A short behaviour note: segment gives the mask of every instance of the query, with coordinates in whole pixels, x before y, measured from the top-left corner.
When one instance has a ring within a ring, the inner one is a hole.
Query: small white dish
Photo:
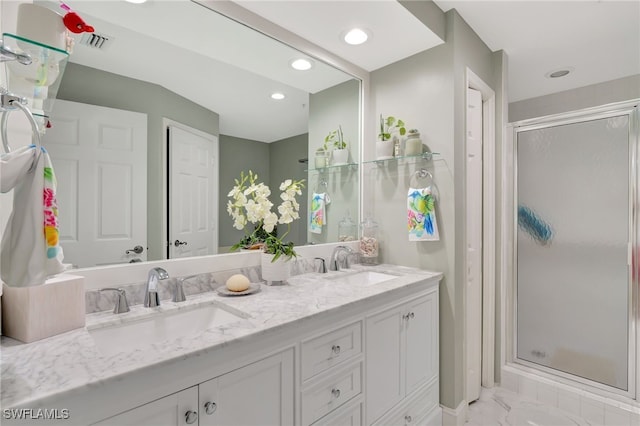
[[[232,291],[228,289],[223,285],[216,289],[219,295],[226,296],[240,296],[252,294],[260,292],[261,288],[260,283],[250,283],[249,288],[243,291]]]

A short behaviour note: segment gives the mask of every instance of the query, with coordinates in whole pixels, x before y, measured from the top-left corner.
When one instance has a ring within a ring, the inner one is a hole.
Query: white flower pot
[[[348,163],[349,151],[346,149],[334,149],[332,155],[332,164],[335,165],[344,165]]]
[[[392,140],[382,141],[376,141],[376,160],[380,160],[393,158],[393,152],[394,144]]]
[[[261,271],[262,279],[267,282],[268,285],[280,284],[287,280],[290,276],[291,257],[280,256],[276,262],[272,262],[274,254],[262,253],[261,258]]]

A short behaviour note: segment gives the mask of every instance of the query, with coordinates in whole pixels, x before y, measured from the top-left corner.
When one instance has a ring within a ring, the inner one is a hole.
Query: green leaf
[[[403,127],[402,126],[399,130],[400,135],[405,135],[406,131],[407,130]]]

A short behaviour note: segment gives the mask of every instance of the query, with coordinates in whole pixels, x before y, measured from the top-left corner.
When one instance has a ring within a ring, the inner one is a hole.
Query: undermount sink
[[[341,276],[335,275],[326,278],[330,280],[341,284],[367,286],[376,284],[396,278],[398,277],[395,275],[372,271],[361,271],[353,273],[347,273]]]
[[[206,330],[247,318],[246,314],[235,312],[221,304],[213,302],[191,308],[164,312],[154,313],[150,316],[101,327],[92,328],[88,330],[99,351],[107,356],[127,350],[141,348],[155,343],[200,333]]]

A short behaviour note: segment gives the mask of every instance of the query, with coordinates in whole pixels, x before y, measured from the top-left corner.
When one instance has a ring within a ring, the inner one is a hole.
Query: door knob
[[[136,245],[133,249],[129,249],[125,251],[125,254],[132,254],[130,253],[141,254],[144,250],[144,248],[140,245]]]
[[[181,245],[186,245],[189,244],[185,241],[183,241],[181,242],[180,240],[176,239],[174,243],[175,246],[178,247],[183,246]]]
[[[216,403],[214,402],[206,402],[204,405],[205,411],[207,415],[211,415],[216,411],[217,407]]]
[[[189,410],[185,414],[185,420],[187,424],[192,424],[196,422],[198,418],[198,416],[197,412]]]

